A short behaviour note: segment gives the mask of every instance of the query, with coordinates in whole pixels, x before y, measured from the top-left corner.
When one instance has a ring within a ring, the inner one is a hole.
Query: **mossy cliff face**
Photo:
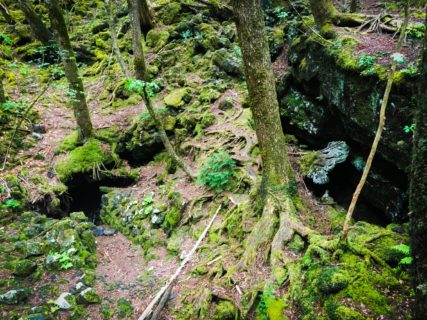
[[[377,126],[381,101],[385,86],[386,68],[373,62],[364,63],[361,57],[354,54],[358,41],[348,36],[342,36],[333,42],[322,40],[314,35],[298,35],[297,30],[291,27],[287,30],[289,46],[288,62],[291,66],[289,75],[278,84],[281,103],[281,113],[287,127],[300,138],[318,146],[326,145],[330,140],[344,140],[349,144],[352,150],[350,161],[352,161],[356,170],[363,168],[363,164],[356,166],[365,159],[372,143]],[[404,132],[404,127],[411,124],[416,80],[404,66],[396,75],[388,107],[386,124],[374,164],[373,172],[368,179],[365,195],[373,205],[384,212],[393,220],[405,219],[407,182],[404,178],[410,162],[410,150],[412,135]]]

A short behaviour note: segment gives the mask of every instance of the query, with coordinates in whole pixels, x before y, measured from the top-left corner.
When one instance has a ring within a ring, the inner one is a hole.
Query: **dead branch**
[[[153,312],[155,306],[159,301],[159,307],[164,296],[171,290],[174,283],[183,270],[186,265],[192,258],[194,254],[207,234],[222,207],[222,204],[220,204],[214,215],[193,247],[182,262],[180,266],[176,271],[174,275],[170,277],[170,278],[164,287],[162,287],[153,300],[149,304],[143,313],[137,320],[144,320],[148,319]],[[160,313],[161,309],[160,310],[156,309],[154,314]]]

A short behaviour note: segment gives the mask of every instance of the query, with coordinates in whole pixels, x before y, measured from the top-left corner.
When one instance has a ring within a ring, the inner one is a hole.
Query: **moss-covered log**
[[[419,81],[419,86],[418,107],[415,116],[415,121],[416,125],[414,139],[413,157],[410,190],[410,208],[411,212],[410,217],[410,230],[412,247],[414,259],[414,282],[416,298],[413,310],[413,319],[424,319],[427,312],[427,208],[427,112],[427,33],[424,39],[424,48],[422,52],[421,73]]]

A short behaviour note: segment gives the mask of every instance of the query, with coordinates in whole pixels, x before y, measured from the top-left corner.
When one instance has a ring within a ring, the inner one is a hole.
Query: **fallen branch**
[[[153,300],[152,300],[143,313],[137,320],[144,320],[148,319],[153,312],[155,305],[159,302],[166,302],[167,298],[163,298],[165,295],[168,296],[168,292],[171,290],[174,283],[186,265],[192,258],[194,254],[198,248],[211,227],[214,221],[222,207],[220,204],[214,215],[193,247],[182,262],[180,266],[176,271],[174,275],[169,279],[165,286],[162,287]],[[156,317],[160,313],[161,309],[157,308],[155,312]],[[159,305],[160,308],[161,303]]]

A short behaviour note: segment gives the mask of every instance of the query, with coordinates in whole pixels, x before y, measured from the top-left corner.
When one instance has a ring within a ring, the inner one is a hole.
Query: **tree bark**
[[[147,81],[146,66],[142,44],[143,40],[140,25],[138,10],[138,0],[129,0],[130,6],[132,36],[132,42],[134,54],[134,66],[135,78],[143,81]],[[162,122],[154,111],[151,100],[144,87],[142,96],[150,116],[154,119],[155,125],[166,151],[175,163],[178,166],[192,179],[196,178],[189,166],[178,155],[172,145],[167,135]]]
[[[147,1],[148,0],[137,0],[138,10],[141,28],[142,32],[146,35],[150,29],[151,30],[154,26],[153,20],[152,13],[149,8]]]
[[[73,108],[74,115],[76,119],[78,130],[78,142],[83,143],[91,137],[93,132],[93,127],[91,122],[90,115],[86,100],[83,83],[81,78],[79,75],[75,55],[73,51],[62,12],[58,4],[57,0],[47,0],[47,1],[51,23],[60,51],[61,58],[64,66],[64,71],[69,83],[69,91]]]
[[[3,82],[4,75],[2,70],[0,70],[0,104],[4,104],[2,103],[6,102],[6,96],[4,91]]]
[[[26,19],[30,25],[32,33],[33,33],[35,38],[40,41],[43,45],[48,46],[52,45],[53,41],[54,41],[54,37],[52,33],[46,26],[39,15],[35,11],[31,3],[27,0],[18,0],[20,7],[24,14]]]
[[[146,0],[127,0],[130,14],[132,10],[137,10],[135,11],[138,15],[138,24],[140,27],[140,29],[143,33],[145,36],[154,26],[152,14],[152,13],[149,8],[148,4]]]
[[[8,10],[6,6],[6,5],[1,2],[0,3],[0,11],[6,22],[11,25],[15,24],[15,22],[11,15],[10,15]]]
[[[118,45],[117,38],[115,23],[115,18],[110,0],[105,0],[105,2],[108,18],[110,34],[112,45],[113,50],[116,56],[122,71],[126,79],[130,77],[129,71],[121,53]]]
[[[341,26],[357,26],[363,23],[364,19],[357,15],[353,14],[349,14],[343,13],[337,10],[332,0],[310,0],[310,8],[316,24],[323,34],[331,32],[332,25]]]
[[[413,319],[418,320],[424,319],[427,314],[427,159],[427,76],[427,32],[424,37],[424,47],[422,51],[421,72],[419,83],[418,105],[415,115],[415,127],[410,189],[409,193],[410,197],[410,230],[412,254],[414,259],[413,264],[413,277],[415,292],[415,301],[413,309]]]
[[[279,109],[275,84],[275,79],[272,67],[268,44],[265,33],[264,18],[260,0],[233,0],[233,4],[238,36],[243,58],[245,73],[252,113],[254,118],[255,126],[263,164],[263,177],[262,190],[271,190],[285,186],[289,183],[293,174],[287,154],[287,150],[279,113]]]
[[[134,58],[134,70],[136,79],[142,80],[146,80],[145,78],[146,72],[146,68],[144,54],[142,45],[143,41],[140,25],[140,21],[138,3],[139,0],[128,0],[130,6],[129,9],[131,21],[132,41],[133,52]]]

